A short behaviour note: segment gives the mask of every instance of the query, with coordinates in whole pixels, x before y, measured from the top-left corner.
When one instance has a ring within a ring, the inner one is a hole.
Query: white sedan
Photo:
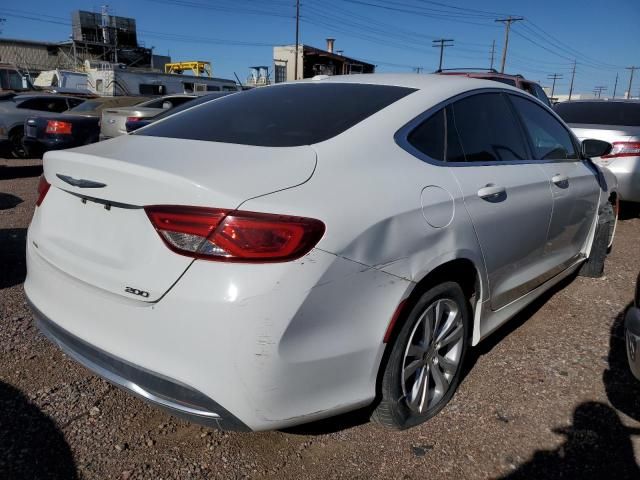
[[[374,420],[394,428],[405,428],[424,422],[445,407],[459,384],[465,353],[552,285],[577,271],[589,276],[601,275],[614,220],[615,190],[611,179],[585,157],[607,154],[610,144],[587,140],[581,144],[554,112],[523,91],[490,81],[427,75],[357,75],[325,78],[261,88],[207,102],[163,119],[132,134],[86,147],[46,153],[36,211],[28,232],[26,292],[41,330],[72,357],[115,384],[174,413],[211,426],[245,431],[283,428],[371,405]]]

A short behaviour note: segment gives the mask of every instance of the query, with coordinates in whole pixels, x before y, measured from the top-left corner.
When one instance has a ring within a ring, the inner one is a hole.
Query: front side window
[[[570,135],[561,123],[542,107],[530,100],[514,95],[509,95],[512,101],[516,110],[519,114],[522,120],[531,142],[535,159],[544,160],[564,160],[568,159],[572,160],[578,158]]]
[[[453,103],[447,109],[447,117],[451,116],[448,126],[448,144],[459,144],[459,151],[454,154],[458,158],[453,159],[454,151],[447,152],[447,161],[481,162],[514,161],[527,159],[527,152],[523,135],[511,108],[503,94],[497,93],[483,93],[464,98]]]
[[[340,83],[319,83],[289,84],[254,89],[225,96],[172,115],[161,122],[157,122],[134,134],[141,135],[273,147],[288,147],[314,144],[331,138],[343,132],[396,101],[415,91],[410,88],[383,85]]]

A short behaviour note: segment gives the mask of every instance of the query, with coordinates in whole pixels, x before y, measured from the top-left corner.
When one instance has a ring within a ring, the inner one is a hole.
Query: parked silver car
[[[625,319],[625,336],[628,360],[631,371],[636,378],[640,381],[640,275],[636,287],[636,292],[633,306],[627,311]]]
[[[100,139],[103,140],[122,135],[127,133],[126,126],[127,121],[139,121],[152,118],[167,110],[174,108],[197,97],[194,95],[170,95],[159,98],[152,99],[134,106],[114,109],[108,109],[103,111],[101,125]]]
[[[27,118],[35,116],[45,116],[49,114],[59,114],[79,105],[84,102],[85,98],[58,95],[42,94],[27,94],[23,95],[8,95],[0,98],[0,144],[7,149],[10,155],[15,158],[24,158],[28,155],[23,142],[24,130],[24,124]]]
[[[556,105],[555,110],[572,129],[579,139],[592,138],[598,139],[611,143],[613,147],[611,154],[593,160],[601,166],[605,166],[615,174],[618,180],[620,200],[635,202],[640,202],[640,101],[634,100],[578,100],[580,101],[563,102]]]

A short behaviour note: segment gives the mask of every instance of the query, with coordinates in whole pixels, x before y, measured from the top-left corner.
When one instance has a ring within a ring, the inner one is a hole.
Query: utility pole
[[[593,92],[596,96],[597,94],[597,98],[601,98],[601,93],[606,90],[607,90],[607,87],[605,86],[595,86]]]
[[[613,94],[612,98],[615,99],[616,92],[617,90],[617,86],[619,74],[617,73],[616,72],[616,77],[615,81]]]
[[[490,61],[490,70],[493,70],[494,65],[495,49],[495,38],[492,42],[491,54]]]
[[[439,39],[437,40],[433,40],[432,43],[433,43],[432,47],[436,48],[440,48],[440,55],[438,71],[442,70],[444,48],[453,46],[454,39]]]
[[[570,101],[571,99],[573,90],[574,82],[576,67],[576,61],[574,60],[572,72],[569,94],[568,100]]]
[[[500,73],[504,73],[504,71],[508,46],[509,36],[511,24],[515,22],[524,20],[524,17],[514,17],[510,16],[507,18],[494,20],[497,22],[504,23],[506,27],[505,32],[505,40],[502,57],[501,68]]]
[[[553,74],[547,75],[547,78],[553,81],[552,86],[551,94],[550,97],[553,98],[555,89],[556,80],[561,79],[564,77],[562,76],[564,75],[555,73]]]
[[[300,8],[300,0],[296,0],[296,28],[295,34],[296,40],[295,38],[296,44],[295,50],[294,73],[294,80],[298,80],[298,67],[299,45],[299,30]]]
[[[631,92],[632,84],[634,73],[635,70],[640,69],[640,67],[634,66],[630,66],[632,67],[626,67],[627,70],[630,70],[630,74],[629,85],[626,98],[629,99],[631,98]]]
[[[413,67],[413,71],[418,74],[421,74],[423,70],[423,67]]]

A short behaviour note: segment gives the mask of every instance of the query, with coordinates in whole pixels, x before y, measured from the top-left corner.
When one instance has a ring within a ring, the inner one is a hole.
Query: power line
[[[493,70],[494,63],[495,49],[495,38],[492,43],[491,53],[490,60],[490,70]]]
[[[631,91],[633,78],[635,70],[640,69],[640,67],[634,66],[630,66],[632,67],[626,67],[627,70],[630,70],[630,74],[629,85],[627,93],[627,99],[631,99]]]
[[[576,64],[575,60],[574,60],[572,72],[571,81],[570,87],[568,100],[571,100],[572,95],[573,91],[574,82],[576,69]]]
[[[453,44],[454,40],[452,39],[443,39],[433,40],[433,44],[432,47],[439,48],[440,48],[439,64],[438,71],[442,71],[443,56],[444,52],[444,48],[454,46]]]
[[[509,35],[511,24],[515,22],[524,20],[524,17],[517,17],[509,16],[508,18],[496,19],[495,22],[504,23],[505,25],[505,41],[504,45],[500,72],[504,73],[506,59],[509,39]]]
[[[596,98],[601,98],[601,96],[602,92],[607,90],[607,86],[596,86],[595,88],[594,86],[593,93],[598,97]]]
[[[547,75],[548,79],[552,80],[552,88],[550,97],[553,98],[555,89],[556,80],[564,78],[562,74],[553,73],[555,74],[551,74]]]

